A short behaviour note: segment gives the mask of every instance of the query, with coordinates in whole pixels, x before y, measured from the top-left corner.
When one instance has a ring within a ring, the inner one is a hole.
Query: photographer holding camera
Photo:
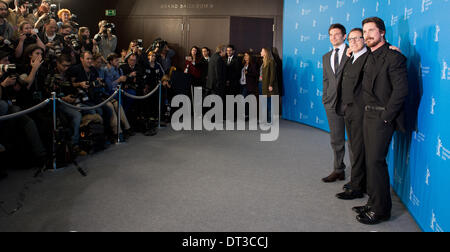
[[[0,36],[1,44],[2,44],[6,41],[11,41],[9,40],[13,39],[14,33],[14,29],[12,25],[8,22],[6,18],[8,17],[9,13],[8,6],[6,2],[0,1]]]
[[[75,34],[78,32],[79,24],[73,20],[76,20],[76,15],[72,13],[71,12],[70,10],[66,9],[62,9],[58,11],[57,16],[59,19],[58,26],[60,27],[65,24],[68,25],[69,25],[74,29],[70,32]]]
[[[47,63],[55,64],[54,60],[59,56],[62,54],[63,44],[64,38],[60,35],[56,33],[57,29],[57,25],[56,20],[50,18],[44,26],[44,31],[38,35],[41,40],[46,46],[46,52],[45,59],[50,62]]]
[[[60,29],[60,33],[59,34],[64,37],[63,44],[63,48],[62,53],[70,55],[72,59],[72,65],[76,65],[81,63],[80,59],[81,49],[82,47],[78,39],[78,35],[72,34],[72,28],[71,26],[67,24],[63,24]]]
[[[118,102],[116,99],[112,99],[109,103],[108,101],[103,108],[104,114],[108,114],[109,118],[105,118],[105,122],[109,122],[112,143],[113,142],[117,141],[118,134],[122,134],[123,133],[123,137],[126,139],[131,135],[130,130],[130,125],[122,107],[120,111],[121,115],[121,123],[124,127],[124,132],[121,128],[118,133],[117,123],[118,124],[117,112],[119,108],[118,107]],[[113,66],[102,67],[103,63],[101,55],[97,53],[94,56],[94,65],[98,72],[102,83],[106,85],[102,87],[102,91],[105,100],[115,91],[110,89],[110,86],[107,81],[111,81],[110,72],[111,69],[107,68]],[[118,66],[118,59],[112,59],[109,64],[116,64],[116,70]],[[125,81],[127,77],[123,76],[118,79]],[[114,56],[109,56],[108,59],[109,59]]]
[[[174,50],[170,48],[169,47],[167,41],[163,40],[159,38],[155,40],[150,48],[150,50],[156,53],[157,57],[157,62],[161,64],[163,67],[164,72],[168,73],[169,72],[171,67],[172,67],[172,59],[176,54]]]
[[[78,36],[82,49],[81,47],[81,51],[90,51],[93,53],[99,53],[99,50],[98,45],[96,40],[90,38],[90,31],[88,27],[82,27],[79,29]]]
[[[17,44],[15,55],[17,59],[21,58],[23,54],[24,49],[29,45],[33,44],[37,44],[43,50],[45,50],[45,45],[37,35],[37,31],[33,29],[33,27],[30,22],[26,21],[22,21],[19,26],[21,35],[19,37],[18,46]]]
[[[98,73],[93,66],[93,56],[91,52],[87,51],[82,52],[80,56],[81,64],[76,65],[69,69],[68,75],[71,79],[73,87],[77,89],[77,95],[73,97],[76,99],[75,104],[78,106],[91,106],[98,105],[94,103],[94,98],[92,95],[92,88],[97,85],[98,77],[99,79]],[[82,111],[82,115],[89,114],[98,114],[102,116],[103,112],[101,108],[96,108],[98,109],[86,111]]]
[[[63,54],[58,56],[56,60],[56,67],[51,69],[50,70],[46,78],[45,83],[47,93],[46,96],[50,97],[52,92],[56,93],[57,98],[61,98],[65,102],[76,106],[76,98],[74,98],[77,94],[77,90],[73,86],[67,74],[67,70],[71,67],[71,58],[67,55]],[[74,109],[70,108],[66,106],[61,105],[57,107],[60,112],[69,119],[73,133],[71,140],[74,147],[74,152],[81,156],[85,156],[86,152],[82,151],[79,147],[80,133],[80,127],[82,116],[80,112]]]
[[[6,121],[1,123],[0,138],[8,151],[8,155],[14,164],[15,165],[21,165],[25,162],[31,162],[23,165],[32,165],[41,167],[46,163],[47,157],[47,152],[42,141],[35,121],[29,115],[25,115],[20,117]],[[22,103],[27,103],[20,100],[27,96],[22,96],[23,89],[19,83],[18,83],[14,65],[10,65],[9,58],[10,53],[0,50],[0,66],[2,66],[0,73],[0,113],[5,114],[5,109],[7,114],[17,113],[26,107],[18,106]],[[27,158],[27,152],[30,150],[31,158]]]
[[[14,2],[15,6],[14,10],[9,9],[9,13],[8,20],[15,30],[16,32],[20,23],[24,21],[27,21],[34,24],[35,20],[35,18],[32,13],[33,13],[32,6],[31,6],[29,1],[27,0],[15,0]],[[14,34],[17,38],[18,34],[18,33]]]
[[[104,62],[107,62],[106,59],[111,53],[114,53],[117,47],[117,38],[114,34],[115,25],[111,23],[109,23],[105,20],[103,20],[99,22],[99,34],[95,35],[94,39],[98,45],[99,51],[100,53],[103,57]]]

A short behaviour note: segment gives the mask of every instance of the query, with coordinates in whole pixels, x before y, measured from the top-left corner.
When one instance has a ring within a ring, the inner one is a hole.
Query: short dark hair
[[[9,4],[2,0],[0,0],[0,3],[3,3],[6,7],[7,9],[9,6]]]
[[[81,53],[80,56],[81,59],[84,59],[86,54],[91,54],[92,55],[94,54],[90,51],[85,51]]]
[[[346,29],[342,24],[336,23],[337,24],[333,24],[329,27],[328,34],[330,34],[330,31],[333,29],[337,29],[341,30],[342,34],[342,35],[346,35],[347,33],[346,34]]]
[[[356,28],[352,29],[349,33],[350,36],[350,33],[357,31],[361,33],[362,35],[363,33],[363,29],[361,28]]]
[[[68,62],[71,63],[72,59],[71,61],[71,56],[67,54],[61,54],[61,55],[57,57],[56,61],[61,64],[64,62]]]
[[[28,60],[28,58],[35,52],[33,51],[40,50],[44,55],[44,51],[45,52],[43,48],[42,48],[36,44],[31,44],[27,46],[24,50],[23,54],[27,60]]]
[[[67,24],[62,24],[60,28],[61,30],[68,29],[68,28],[73,29],[73,27],[71,25]]]
[[[230,48],[234,51],[235,50],[235,46],[233,45],[228,45],[227,48]]]
[[[112,53],[108,55],[107,60],[109,62],[111,62],[118,58],[120,58],[118,54],[114,53]]]
[[[363,26],[368,23],[375,23],[377,27],[380,31],[384,31],[386,34],[386,27],[384,22],[381,18],[375,17],[369,17],[371,18],[367,18],[361,22]],[[385,36],[382,37],[385,39]]]

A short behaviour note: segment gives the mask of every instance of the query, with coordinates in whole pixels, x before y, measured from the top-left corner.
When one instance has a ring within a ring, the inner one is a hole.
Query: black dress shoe
[[[362,198],[364,197],[364,194],[362,192],[348,189],[341,193],[337,194],[336,197],[343,200],[352,200]]]
[[[332,183],[338,181],[336,180],[344,181],[345,179],[345,172],[340,173],[334,172],[329,176],[321,180],[325,183]]]
[[[356,217],[357,221],[363,224],[368,225],[374,225],[379,224],[383,222],[388,221],[391,217],[391,215],[390,214],[386,215],[378,215],[374,212],[373,211],[369,211],[359,215]]]
[[[353,211],[357,213],[359,215],[364,213],[370,211],[371,207],[367,205],[363,206],[361,206],[353,207],[352,210]]]

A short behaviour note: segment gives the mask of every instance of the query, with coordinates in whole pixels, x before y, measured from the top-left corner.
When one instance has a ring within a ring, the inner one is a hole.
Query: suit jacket
[[[362,94],[362,83],[364,75],[364,71],[363,70],[365,66],[369,53],[370,48],[368,51],[362,55],[353,63],[351,57],[347,62],[344,67],[343,73],[342,74],[342,78],[338,86],[338,97],[341,98],[342,90],[342,85],[349,85],[353,92],[353,102],[357,105],[362,108],[365,106],[364,101]],[[339,105],[341,101],[338,101]]]
[[[377,50],[382,50],[380,55],[378,58],[374,67],[369,55],[369,58],[364,69],[364,73],[365,77],[363,83],[364,89],[370,90],[370,95],[378,101],[378,105],[386,108],[386,110],[382,112],[381,119],[390,122],[395,123],[396,129],[405,132],[405,120],[404,103],[408,94],[407,60],[401,53],[389,49],[389,44],[387,44]]]
[[[234,87],[238,87],[239,86],[239,82],[241,75],[241,64],[236,55],[232,58],[232,59],[230,64],[227,64],[226,69],[227,69],[226,74],[226,81],[228,81],[230,82],[230,86]]]
[[[205,87],[208,77],[208,69],[209,61],[202,57],[202,59],[200,61],[199,66],[201,73],[201,83],[203,87]]]
[[[208,67],[208,78],[206,86],[209,89],[219,91],[223,91],[225,86],[225,81],[226,67],[225,63],[219,53],[215,53],[211,58]]]
[[[342,78],[343,70],[345,65],[349,59],[346,54],[348,47],[347,45],[343,55],[343,56],[336,75],[333,70],[330,62],[333,51],[329,52],[323,56],[323,103],[326,109],[336,109],[338,100],[338,86]]]

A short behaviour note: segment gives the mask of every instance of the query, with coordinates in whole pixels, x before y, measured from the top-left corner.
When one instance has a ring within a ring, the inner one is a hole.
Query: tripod
[[[56,115],[56,93],[54,92],[52,93],[53,105],[53,119],[52,142],[52,156],[48,158],[42,166],[37,171],[34,176],[35,178],[44,173],[49,167],[51,163],[52,170],[57,171],[57,157],[58,151],[57,149],[58,141],[62,142],[66,140],[64,134],[61,134],[61,130],[57,128]],[[65,144],[64,147],[64,151],[65,159],[68,160],[67,163],[71,163],[75,166],[77,170],[84,178],[88,175],[78,163],[74,152],[70,145]]]

